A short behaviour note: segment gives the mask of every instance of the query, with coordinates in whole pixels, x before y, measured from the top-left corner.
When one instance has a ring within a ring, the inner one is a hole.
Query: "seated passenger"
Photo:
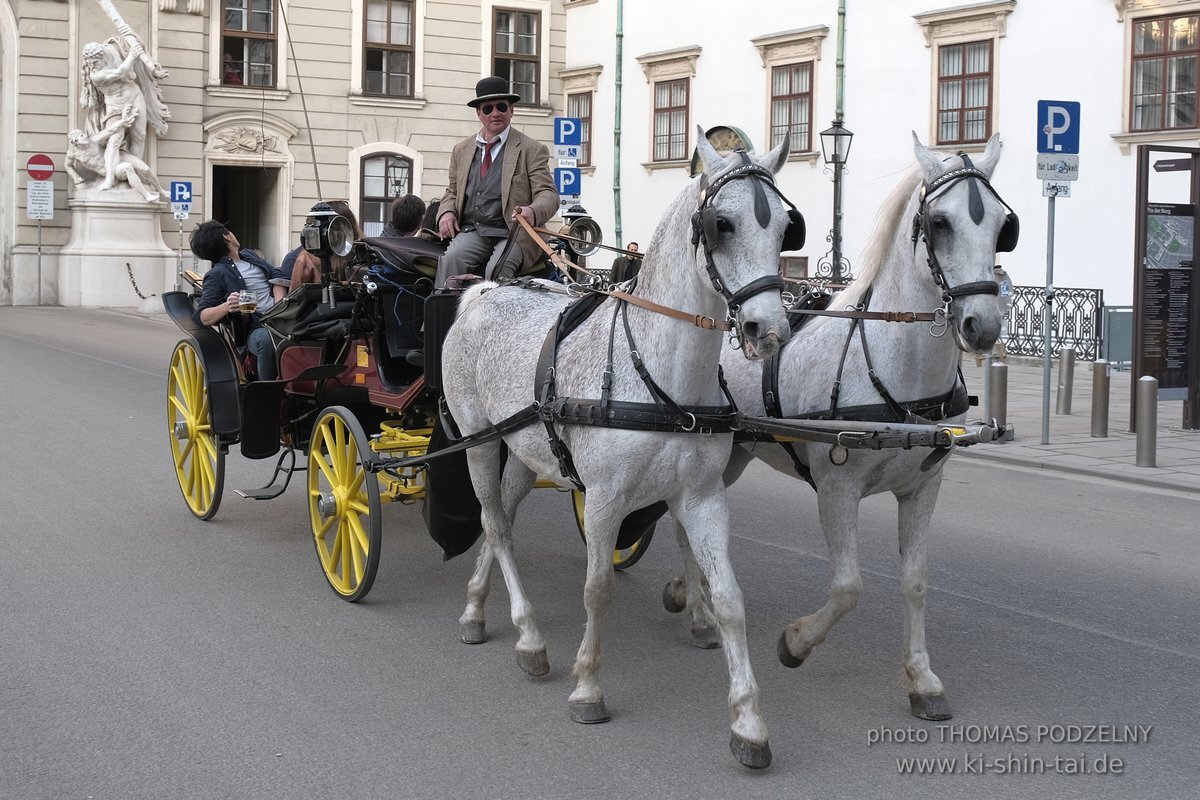
[[[380,236],[384,238],[414,237],[420,231],[426,210],[425,203],[417,195],[407,194],[392,201],[390,208],[391,217]]]
[[[486,77],[476,84],[476,96],[466,104],[475,110],[481,129],[474,135],[454,145],[449,165],[449,183],[439,208],[438,226],[440,235],[451,242],[439,266],[434,286],[445,287],[448,277],[469,272],[499,279],[508,278],[539,260],[542,251],[530,237],[518,229],[512,218],[517,213],[533,226],[542,225],[557,212],[559,199],[548,165],[548,150],[544,145],[510,127],[515,104],[520,100],[503,77]],[[510,236],[518,236],[514,246],[506,247]]]
[[[304,283],[321,283],[321,258],[301,249],[296,258],[290,279],[293,289]],[[363,234],[356,217],[346,202],[342,200],[325,201],[337,214],[347,219],[352,224],[354,241],[362,240]],[[334,282],[341,282],[350,278],[345,274],[347,257],[330,256],[330,264]]]
[[[248,290],[254,297],[256,309],[243,317],[247,323],[248,332],[244,342],[237,342],[255,356],[258,376],[264,380],[275,380],[278,376],[275,348],[268,331],[261,323],[261,315],[285,295],[283,287],[270,282],[281,277],[281,272],[251,249],[242,249],[235,235],[219,222],[211,219],[197,226],[188,239],[191,249],[198,258],[212,262],[212,268],[205,274],[201,297],[193,317],[199,324],[211,327],[235,315],[241,315],[239,293]]]

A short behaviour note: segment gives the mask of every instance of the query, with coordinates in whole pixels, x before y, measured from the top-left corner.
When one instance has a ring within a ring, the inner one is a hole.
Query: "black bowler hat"
[[[514,104],[520,102],[521,98],[517,94],[511,93],[508,81],[500,77],[492,76],[479,80],[476,86],[476,97],[466,104],[473,109],[486,102],[505,100]]]

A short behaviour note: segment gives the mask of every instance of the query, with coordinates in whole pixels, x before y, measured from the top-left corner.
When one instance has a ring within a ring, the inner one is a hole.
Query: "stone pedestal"
[[[139,193],[122,185],[105,191],[78,186],[68,204],[72,212],[72,226],[69,239],[58,255],[58,303],[64,306],[113,307],[140,307],[150,302],[139,297],[138,290],[148,298],[174,288],[177,254],[164,243],[161,232],[161,216],[166,203],[148,201]]]

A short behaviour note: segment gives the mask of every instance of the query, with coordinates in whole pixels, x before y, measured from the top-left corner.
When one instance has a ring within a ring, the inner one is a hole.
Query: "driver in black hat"
[[[439,263],[435,285],[443,287],[449,277],[464,273],[482,274],[489,279],[504,279],[535,263],[542,253],[535,242],[521,231],[514,230],[513,213],[520,213],[531,225],[541,226],[558,211],[558,196],[548,165],[548,148],[510,126],[514,107],[520,100],[505,79],[493,76],[478,81],[475,97],[466,104],[475,110],[482,129],[454,147],[449,166],[448,188],[438,208],[438,231],[451,244]],[[517,237],[513,245],[506,247],[510,235]]]

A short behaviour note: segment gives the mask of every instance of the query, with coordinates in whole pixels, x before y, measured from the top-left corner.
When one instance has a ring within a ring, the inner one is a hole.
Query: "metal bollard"
[[[1106,359],[1097,359],[1093,364],[1091,422],[1091,437],[1108,437],[1108,425],[1110,382],[1110,366]]]
[[[994,362],[987,367],[991,378],[988,389],[988,409],[990,413],[990,419],[994,419],[1002,431],[1007,422],[1007,364],[1002,362]]]
[[[1056,397],[1056,413],[1060,415],[1070,415],[1072,402],[1074,364],[1075,350],[1073,346],[1068,345],[1061,348],[1059,358],[1059,372]]]
[[[1152,376],[1143,376],[1138,381],[1136,388],[1136,465],[1142,467],[1156,467],[1156,452],[1158,381]]]

